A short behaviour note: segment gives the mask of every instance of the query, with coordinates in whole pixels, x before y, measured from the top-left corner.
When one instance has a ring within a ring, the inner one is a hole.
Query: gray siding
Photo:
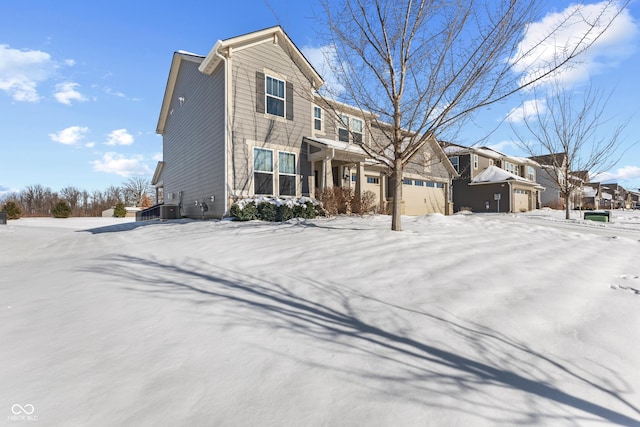
[[[252,156],[252,148],[256,146],[274,150],[274,158],[277,163],[277,150],[295,152],[297,164],[296,172],[303,181],[309,178],[303,174],[308,173],[309,167],[301,165],[301,148],[303,136],[311,134],[312,125],[311,86],[304,74],[296,67],[283,47],[267,41],[257,45],[233,52],[232,61],[232,89],[231,100],[233,104],[232,127],[232,152],[229,165],[229,177],[233,195],[237,197],[249,196],[253,195]],[[269,72],[277,73],[273,77],[284,78],[288,86],[292,83],[292,98],[287,96],[287,115],[293,120],[273,116],[260,112],[263,101],[257,100],[256,81],[256,72]],[[301,187],[297,186],[300,194]]]
[[[182,60],[163,137],[164,167],[162,176],[165,188],[165,203],[174,204],[179,203],[179,193],[182,192],[182,215],[201,218],[201,208],[194,203],[204,199],[209,207],[206,217],[222,217],[224,213],[225,184],[224,167],[224,65],[219,66],[212,76],[202,74],[198,70],[198,63]],[[210,202],[211,196],[215,196],[215,202]],[[179,97],[185,98],[181,104]]]

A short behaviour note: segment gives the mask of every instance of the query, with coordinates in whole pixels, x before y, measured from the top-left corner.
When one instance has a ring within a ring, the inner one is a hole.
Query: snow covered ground
[[[63,426],[457,426],[536,425],[565,426],[640,425],[640,211],[613,212],[612,223],[592,223],[577,218],[565,222],[562,212],[543,210],[522,214],[433,215],[403,218],[404,232],[390,232],[390,217],[343,217],[281,223],[214,221],[135,222],[111,218],[21,219],[0,227],[0,424]]]

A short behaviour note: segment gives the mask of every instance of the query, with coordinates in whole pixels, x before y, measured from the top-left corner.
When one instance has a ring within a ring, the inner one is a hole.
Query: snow
[[[40,425],[63,426],[251,425],[484,426],[541,425],[564,426],[640,425],[640,294],[640,211],[612,211],[612,223],[585,222],[578,211],[567,221],[559,211],[541,210],[523,214],[476,214],[403,217],[404,232],[391,232],[389,216],[320,218],[279,223],[181,220],[142,223],[129,218],[20,219],[0,226],[0,326],[1,338],[0,403],[11,426],[27,415],[11,413],[12,408],[31,408]]]
[[[486,168],[472,180],[472,183],[500,182],[508,180],[515,180],[525,182],[531,182],[531,181],[500,168],[492,165]]]

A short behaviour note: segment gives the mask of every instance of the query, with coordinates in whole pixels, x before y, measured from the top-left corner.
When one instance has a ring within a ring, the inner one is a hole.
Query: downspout
[[[225,105],[224,128],[224,153],[223,157],[224,165],[224,172],[225,176],[224,181],[225,182],[224,189],[224,208],[223,217],[229,214],[228,207],[229,196],[228,193],[228,187],[227,183],[229,178],[228,173],[228,159],[227,153],[229,140],[228,142],[229,134],[228,130],[229,120],[229,87],[231,86],[229,69],[226,56],[219,54],[219,52],[217,47],[214,54],[224,62],[225,76],[225,88],[224,101]],[[219,40],[216,45],[221,43]]]
[[[507,213],[513,212],[513,199],[514,197],[513,192],[512,185],[511,181],[507,181],[509,189],[509,209]]]

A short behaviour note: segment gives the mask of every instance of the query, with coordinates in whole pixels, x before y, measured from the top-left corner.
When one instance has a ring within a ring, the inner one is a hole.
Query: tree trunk
[[[401,214],[402,192],[403,169],[400,161],[396,160],[394,164],[394,169],[391,175],[393,183],[393,193],[392,216],[392,225],[391,229],[394,231],[401,231]]]
[[[569,220],[570,218],[570,197],[571,193],[567,194],[565,194],[565,219]]]

